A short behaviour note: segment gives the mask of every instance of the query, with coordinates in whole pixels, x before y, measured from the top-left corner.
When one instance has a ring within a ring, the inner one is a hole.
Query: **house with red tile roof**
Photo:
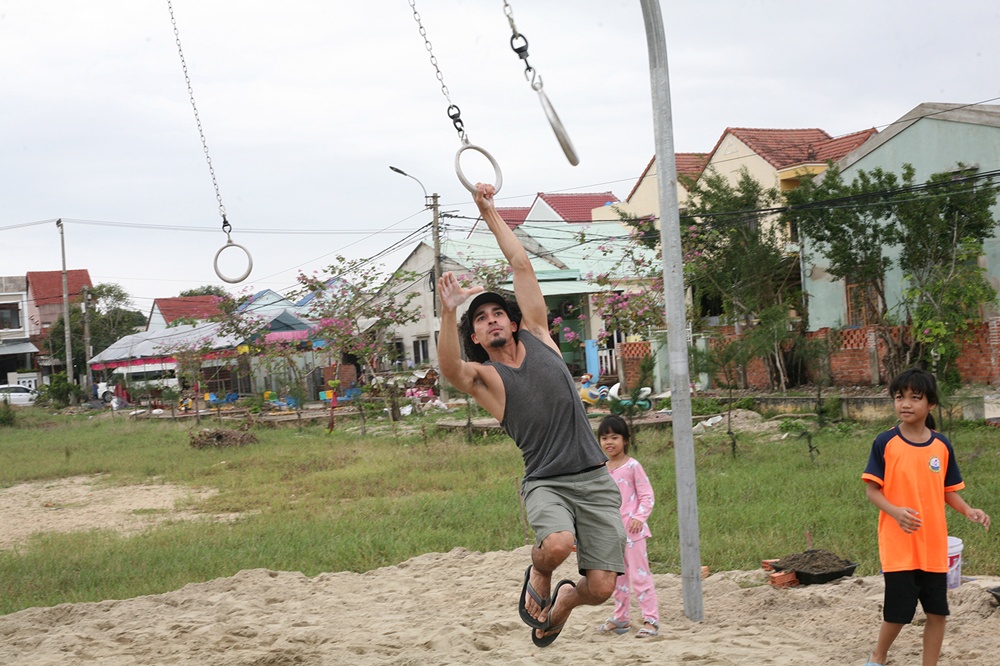
[[[156,331],[164,329],[179,321],[187,323],[207,320],[222,313],[218,307],[222,299],[213,295],[203,295],[154,299],[146,329],[148,331]]]
[[[44,338],[48,331],[63,314],[63,294],[62,271],[32,271],[26,273],[27,299],[27,313],[28,335],[34,338]],[[84,288],[92,288],[93,284],[87,269],[67,269],[67,292],[70,303],[80,302]]]
[[[611,191],[596,193],[539,193],[530,207],[498,207],[497,212],[512,230],[528,221],[555,221],[571,223],[589,223],[595,221],[618,220],[619,216],[613,205],[620,203],[617,197]],[[479,228],[480,218],[472,227],[469,236],[486,231]]]
[[[787,191],[798,186],[802,178],[818,174],[827,168],[828,162],[835,162],[858,148],[878,132],[873,128],[834,138],[819,128],[791,129],[727,128],[709,153],[677,153],[675,157],[678,178],[677,195],[679,206],[683,211],[688,196],[687,183],[696,181],[707,168],[726,176],[735,183],[744,167],[761,185]],[[627,213],[640,217],[651,215],[659,218],[659,202],[658,183],[654,156],[642,173],[624,202],[616,207]]]
[[[655,155],[645,167],[624,202],[614,207],[625,213],[640,217],[651,215],[658,215],[659,205],[659,195]],[[709,155],[705,153],[675,153],[676,172],[678,176],[677,187],[677,198],[681,209],[685,207],[688,194],[687,184],[698,179],[706,166]]]
[[[619,203],[619,199],[611,191],[594,193],[547,193],[539,192],[528,213],[528,219],[532,221],[561,221],[569,223],[588,223],[598,220],[618,220],[618,215],[609,209],[612,205]],[[608,213],[598,212],[607,209]]]
[[[497,211],[503,221],[512,229],[524,223],[528,216],[531,207],[497,207]]]
[[[788,191],[798,186],[802,178],[818,174],[825,170],[829,162],[836,162],[877,134],[877,130],[873,128],[838,137],[832,137],[825,131],[817,128],[788,129],[727,128],[709,155],[706,167],[726,176],[735,183],[744,168],[764,187],[774,187],[782,191]]]

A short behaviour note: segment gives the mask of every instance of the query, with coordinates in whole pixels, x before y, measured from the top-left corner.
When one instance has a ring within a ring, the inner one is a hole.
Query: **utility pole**
[[[56,220],[56,225],[59,229],[60,235],[62,263],[62,292],[65,346],[66,374],[67,380],[70,384],[74,383],[74,375],[72,359],[71,340],[71,330],[67,271],[63,224],[61,218]]]
[[[92,395],[92,371],[90,367],[90,361],[92,354],[92,350],[90,330],[90,294],[88,289],[85,285],[82,289],[83,301],[82,300],[83,313],[83,340],[85,360],[85,379],[84,390],[89,399]]]
[[[438,319],[440,315],[439,305],[438,282],[442,274],[440,246],[440,224],[439,197],[438,192],[428,195],[426,189],[420,180],[399,168],[389,165],[391,171],[415,180],[420,186],[424,194],[425,200],[425,208],[430,208],[433,214],[432,225],[433,251],[434,255],[431,279],[431,290],[433,294],[432,312],[435,322],[439,323]],[[443,376],[439,376],[438,381],[442,400],[446,400],[447,382]],[[433,343],[435,349],[433,357],[437,358],[437,339],[435,335]]]
[[[703,607],[700,565],[700,546],[688,359],[682,255],[677,190],[676,162],[673,135],[665,34],[659,0],[640,0],[646,29],[653,111],[656,166],[659,194],[661,246],[663,261],[665,308],[668,331],[668,345],[672,406],[672,428],[674,439],[675,467],[683,597],[685,616],[699,623],[703,618]]]
[[[433,290],[435,294],[434,307],[434,315],[439,316],[437,290],[438,282],[442,274],[440,247],[439,206],[439,197],[438,193],[433,193],[428,199],[431,208],[433,213],[432,231],[434,254],[433,281]]]

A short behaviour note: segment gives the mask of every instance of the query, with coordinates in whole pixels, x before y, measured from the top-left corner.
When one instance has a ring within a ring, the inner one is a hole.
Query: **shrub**
[[[65,372],[53,374],[50,379],[50,383],[41,387],[38,392],[38,398],[36,402],[43,404],[48,404],[60,407],[66,407],[69,403],[75,399],[78,403],[85,398],[85,394],[82,388],[75,384],[68,382]]]
[[[3,400],[0,400],[0,427],[12,427],[15,425],[16,417],[15,409],[7,402]]]

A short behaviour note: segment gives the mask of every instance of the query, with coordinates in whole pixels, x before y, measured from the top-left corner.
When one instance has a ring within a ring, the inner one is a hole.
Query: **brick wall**
[[[888,382],[879,360],[885,355],[885,345],[874,326],[834,331],[828,328],[808,333],[806,338],[829,340],[834,346],[830,359],[832,383],[837,386],[864,386]],[[956,363],[963,382],[990,385],[1000,385],[1000,316],[973,327],[967,342],[963,344]],[[747,369],[746,376],[749,388],[767,388],[769,384],[766,366],[760,359],[754,359]],[[728,340],[735,336],[732,327],[721,327],[717,330]],[[907,335],[906,331],[898,328],[889,330],[893,336]],[[720,385],[725,380],[719,375],[714,382]],[[819,377],[811,376],[810,380],[817,381]]]

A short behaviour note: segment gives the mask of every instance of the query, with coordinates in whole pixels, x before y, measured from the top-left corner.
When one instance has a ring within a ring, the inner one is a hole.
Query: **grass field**
[[[238,448],[196,449],[189,445],[189,425],[48,414],[39,409],[19,410],[16,426],[0,428],[0,489],[22,482],[99,474],[110,484],[162,482],[219,490],[195,508],[205,513],[239,513],[236,522],[172,522],[129,537],[109,531],[43,534],[16,548],[0,551],[0,615],[33,606],[122,598],[158,593],[253,568],[300,571],[308,575],[340,570],[363,571],[400,562],[418,554],[461,547],[481,551],[513,549],[526,543],[516,491],[523,464],[511,440],[498,435],[467,442],[462,436],[436,431],[428,420],[412,435],[374,434],[364,438],[345,427],[328,436],[321,426],[257,430],[258,443]],[[760,560],[803,551],[809,534],[813,545],[860,563],[857,575],[877,574],[876,509],[865,499],[861,475],[877,427],[839,423],[812,436],[819,453],[812,459],[805,439],[779,433],[738,433],[735,457],[724,431],[697,438],[695,445],[702,563],[714,570],[759,568]],[[655,573],[680,571],[673,450],[669,430],[643,430],[635,457],[645,465],[658,496],[651,522],[650,557]],[[1000,428],[967,426],[950,432],[968,488],[961,494],[1000,521]],[[950,532],[964,540],[963,574],[1000,575],[1000,554],[991,534],[950,511]]]

